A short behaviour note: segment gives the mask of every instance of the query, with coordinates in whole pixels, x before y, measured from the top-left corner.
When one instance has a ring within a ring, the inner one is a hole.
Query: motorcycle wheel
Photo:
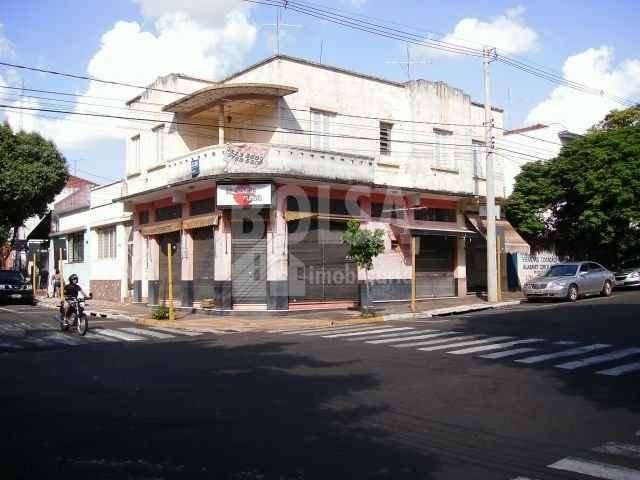
[[[82,314],[77,317],[77,331],[81,336],[85,335],[88,329],[88,320],[86,314]]]
[[[58,320],[59,320],[60,330],[63,331],[63,332],[68,330],[69,328],[69,324],[65,325],[65,320],[64,315],[65,314],[61,313]]]

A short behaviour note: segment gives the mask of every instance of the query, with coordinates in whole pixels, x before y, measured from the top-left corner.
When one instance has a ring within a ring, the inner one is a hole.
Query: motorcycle
[[[60,309],[59,322],[61,331],[66,331],[71,327],[75,327],[78,333],[83,336],[85,335],[88,329],[88,318],[84,311],[86,306],[86,298],[67,298],[66,300],[69,304],[66,319],[64,313],[64,306],[61,302]],[[92,294],[90,294],[88,298],[92,299]]]

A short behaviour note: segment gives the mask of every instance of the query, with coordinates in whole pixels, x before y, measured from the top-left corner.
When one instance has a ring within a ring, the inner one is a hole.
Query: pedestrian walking
[[[61,276],[57,267],[54,274],[52,277],[53,295],[54,299],[61,295],[60,294],[61,282]]]

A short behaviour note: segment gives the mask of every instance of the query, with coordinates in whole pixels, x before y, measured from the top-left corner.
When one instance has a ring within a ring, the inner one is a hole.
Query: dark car
[[[0,302],[4,303],[9,302],[20,302],[34,304],[35,302],[34,291],[33,293],[32,285],[28,283],[20,272],[11,270],[0,270]]]

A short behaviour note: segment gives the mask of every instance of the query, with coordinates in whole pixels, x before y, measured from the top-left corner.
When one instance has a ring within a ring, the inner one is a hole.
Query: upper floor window
[[[380,155],[389,155],[391,152],[391,135],[392,123],[380,122]]]
[[[97,230],[98,242],[98,258],[102,259],[109,258],[116,258],[116,226],[109,226],[111,227],[102,228]]]
[[[453,132],[439,129],[434,129],[435,144],[434,147],[434,162],[433,167],[436,168],[448,170],[457,170],[454,146],[451,146],[453,136]]]
[[[136,135],[131,138],[130,168],[128,173],[135,173],[140,171],[141,165],[141,154],[142,156],[141,147],[141,140],[140,135]]]
[[[473,140],[472,142],[473,150],[473,173],[474,177],[483,179],[486,178],[485,161],[486,154],[485,147],[485,142]]]
[[[455,209],[435,208],[421,208],[414,210],[414,217],[416,220],[427,221],[452,222],[456,221],[457,214]]]
[[[149,222],[149,211],[147,210],[143,210],[145,211],[140,211],[138,215],[139,215],[139,224],[143,225],[144,224],[148,224]]]
[[[78,232],[67,236],[68,247],[67,245],[68,259],[69,263],[82,263],[84,260],[84,232]]]
[[[178,204],[169,206],[155,209],[155,220],[158,221],[169,220],[183,217],[182,216],[182,205]]]
[[[333,126],[335,119],[335,114],[330,112],[319,110],[311,109],[312,148],[322,150],[330,150],[333,144],[331,135],[333,134]]]
[[[215,198],[208,198],[191,202],[190,207],[190,215],[198,215],[210,213],[214,212],[215,208]]]
[[[160,164],[164,162],[164,131],[165,125],[161,124],[156,126],[152,130],[154,140],[155,156],[155,163]]]

